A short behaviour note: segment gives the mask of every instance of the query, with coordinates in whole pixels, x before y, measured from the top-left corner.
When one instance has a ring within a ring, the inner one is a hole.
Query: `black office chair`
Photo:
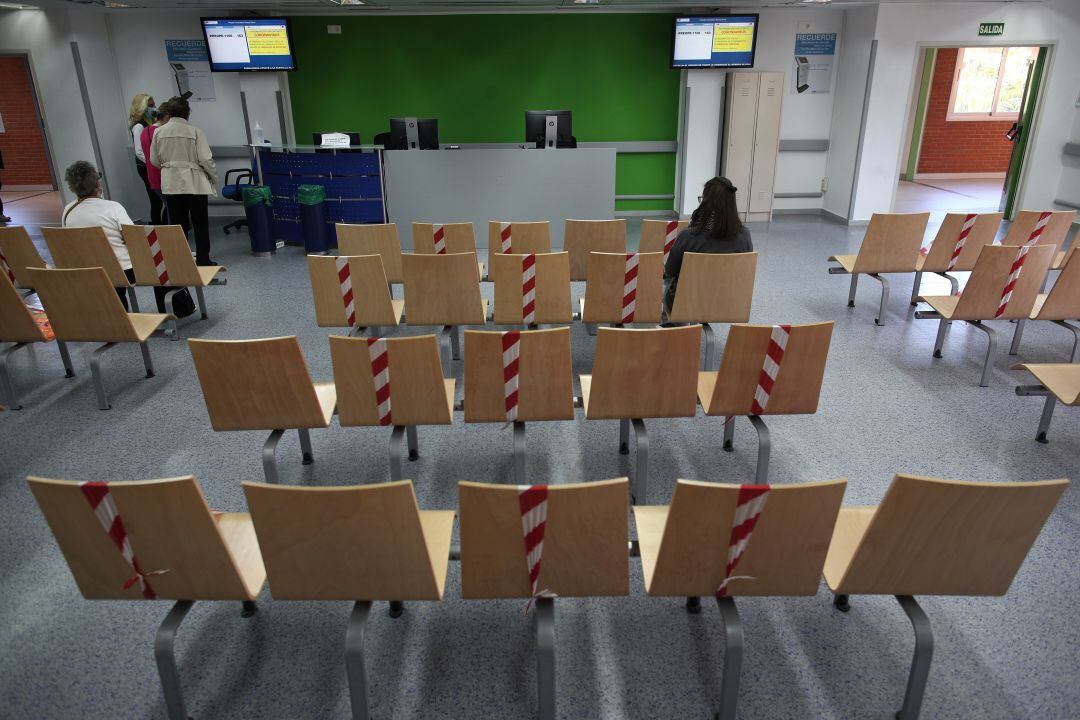
[[[391,143],[391,132],[383,132],[381,133],[375,134],[372,141],[374,145],[380,145],[387,149],[395,149],[390,147]]]
[[[254,175],[250,169],[231,169],[226,172],[222,193],[222,197],[235,201],[242,202],[244,189],[253,185]],[[227,224],[224,228],[225,235],[229,234],[230,229],[239,229],[247,226],[246,217]],[[230,182],[230,178],[235,172],[237,176],[235,182]]]

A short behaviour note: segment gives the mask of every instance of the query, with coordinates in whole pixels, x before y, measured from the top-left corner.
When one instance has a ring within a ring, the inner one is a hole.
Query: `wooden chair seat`
[[[266,580],[266,572],[260,552],[255,530],[249,513],[224,512],[213,514],[223,541],[235,560],[240,576],[248,595],[252,600],[257,598]]]
[[[855,262],[858,256],[856,255],[835,255],[829,257],[828,260],[837,262],[843,269],[849,273],[854,271]]]
[[[967,220],[968,213],[947,213],[944,218],[926,255],[919,254],[916,264],[916,272],[944,273],[950,271],[949,267],[959,237]],[[951,271],[959,272],[972,270],[983,247],[994,242],[1003,214],[999,212],[992,213],[978,213],[967,235],[962,249]],[[912,294],[917,297],[920,278],[916,278],[916,287]]]
[[[378,224],[355,224],[337,223],[335,227],[338,241],[339,254],[348,256],[377,255],[381,257],[386,279],[391,283],[403,283],[402,258],[402,251],[396,224],[392,223]]]
[[[34,268],[43,269],[47,267],[45,263],[29,235],[27,229],[22,226],[5,226],[0,228],[0,252],[9,270],[14,276],[15,283],[20,287],[27,288],[28,277],[26,273],[26,268]]]
[[[1061,249],[1077,216],[1077,210],[1073,210],[1053,211],[1038,239],[1038,245],[1052,245],[1055,249],[1051,262],[1056,270],[1065,259]],[[1043,211],[1033,210],[1020,210],[1015,214],[1006,236],[1001,245],[1018,246],[1025,244],[1029,239]]]
[[[1015,365],[1011,368],[1027,370],[1051,393],[1062,403],[1069,406],[1080,405],[1080,364],[1072,363],[1059,364],[1026,363]]]
[[[951,319],[961,298],[958,296],[946,295],[944,296],[921,296],[922,301],[930,305],[936,311],[947,319]]]
[[[409,325],[434,326],[483,325],[487,322],[488,300],[481,296],[479,280],[476,274],[476,256],[471,253],[437,255],[405,255],[402,259],[405,301],[408,308],[406,320]]]
[[[540,254],[534,256],[534,315],[533,324],[569,324],[572,320],[571,283],[569,256],[565,251],[560,253]],[[495,299],[494,322],[500,325],[523,325],[523,307],[522,274],[523,254],[492,254],[489,279],[493,282]]]
[[[657,252],[663,252],[665,244],[667,229],[670,223],[676,223],[676,233],[680,233],[688,227],[690,220],[667,220],[643,219],[641,226],[641,231],[638,246],[638,252],[642,253]]]
[[[136,337],[139,342],[145,341],[165,322],[174,316],[168,314],[134,313],[129,313],[129,317],[134,328]]]
[[[685,253],[669,318],[671,322],[722,323],[749,322],[756,274],[757,252],[716,254],[702,253]]]
[[[337,266],[343,257],[347,257],[350,284],[352,292],[354,319],[353,328],[396,327],[400,324],[406,301],[392,297],[387,277],[380,254],[355,256],[337,256],[307,255],[307,262],[316,315],[316,322],[321,327],[350,327]]]
[[[623,304],[627,258],[627,253],[603,253],[593,252],[589,254],[585,295],[580,305],[582,322],[593,324],[607,323],[620,324],[623,319]],[[658,324],[661,319],[663,288],[663,265],[662,252],[638,254],[636,294],[633,323]]]

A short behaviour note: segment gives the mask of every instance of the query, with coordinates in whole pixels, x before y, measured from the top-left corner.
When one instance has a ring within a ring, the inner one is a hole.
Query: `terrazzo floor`
[[[114,409],[98,411],[90,379],[87,347],[73,347],[77,378],[65,379],[54,347],[20,350],[10,364],[25,410],[0,413],[0,649],[0,718],[162,718],[165,712],[152,655],[153,634],[170,606],[165,602],[93,602],[82,599],[23,478],[28,475],[73,479],[130,479],[196,474],[213,508],[244,511],[241,480],[262,480],[259,452],[264,432],[212,432],[186,342],[151,340],[157,377],[145,380],[136,348],[117,349],[107,356],[104,373]],[[977,480],[1031,480],[1078,476],[1080,412],[1058,407],[1047,446],[1033,441],[1042,400],[1015,396],[1013,386],[1030,381],[1006,354],[997,357],[989,389],[976,386],[986,342],[981,332],[956,324],[939,361],[931,357],[936,322],[913,320],[908,303],[911,276],[895,276],[886,326],[876,327],[877,283],[864,280],[855,309],[846,308],[848,279],[826,274],[826,256],[857,251],[863,230],[812,217],[785,217],[750,227],[759,257],[753,323],[836,321],[818,414],[769,418],[773,444],[770,480],[778,484],[847,476],[846,504],[877,504],[895,472]],[[924,598],[937,640],[923,718],[1080,718],[1080,624],[1075,607],[1080,581],[1080,489],[1069,487],[1005,598]],[[561,718],[710,718],[717,707],[723,655],[722,628],[715,604],[688,616],[680,599],[652,599],[643,592],[640,561],[631,559],[631,597],[556,601],[558,713]],[[891,718],[901,703],[914,641],[908,621],[892,597],[855,598],[849,614],[836,612],[824,583],[815,597],[738,599],[747,639],[739,706],[742,718]],[[392,621],[377,604],[366,642],[375,718],[528,718],[536,715],[534,621],[519,601],[463,601],[457,564],[452,562],[443,603],[410,603],[403,617]],[[241,620],[237,603],[198,603],[180,630],[176,649],[189,711],[195,718],[342,718],[350,716],[342,646],[350,604],[273,601],[265,590],[256,617]],[[213,257],[230,267],[227,286],[208,289],[211,320],[182,326],[183,337],[232,338],[297,335],[315,380],[332,379],[326,329],[316,328],[303,251],[288,247],[269,260],[249,256],[244,235],[216,236]],[[511,433],[500,425],[464,425],[459,414],[453,427],[420,429],[420,460],[405,465],[423,509],[455,508],[457,480],[511,481]],[[652,449],[649,500],[667,503],[677,478],[739,483],[753,479],[755,434],[738,419],[735,453],[721,452],[722,422],[699,413],[695,419],[648,422]],[[633,456],[619,456],[617,422],[582,420],[529,425],[528,471],[531,481],[571,482],[629,475]],[[288,433],[280,449],[282,482],[319,487],[387,480],[385,428],[341,428],[335,423],[312,433],[316,462],[302,467],[296,433]],[[1073,337],[1047,323],[1028,327],[1019,360],[1066,362]],[[590,371],[595,340],[577,323],[572,329],[575,374]],[[1006,348],[1011,325],[995,322]],[[924,292],[947,288],[929,277]],[[463,367],[453,364],[460,398]]]

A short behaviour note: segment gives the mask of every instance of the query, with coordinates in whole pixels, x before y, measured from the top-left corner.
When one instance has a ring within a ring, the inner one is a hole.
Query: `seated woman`
[[[669,254],[665,267],[665,286],[664,304],[666,313],[671,313],[684,253],[730,253],[753,252],[753,247],[749,231],[740,221],[736,207],[736,189],[728,179],[723,177],[716,177],[706,182],[697,210],[693,212],[689,225],[676,239]]]

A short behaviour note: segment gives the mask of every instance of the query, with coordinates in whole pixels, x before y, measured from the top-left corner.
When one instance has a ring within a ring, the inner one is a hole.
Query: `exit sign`
[[[1005,25],[1002,23],[980,23],[978,29],[978,36],[998,36],[1003,35]]]

